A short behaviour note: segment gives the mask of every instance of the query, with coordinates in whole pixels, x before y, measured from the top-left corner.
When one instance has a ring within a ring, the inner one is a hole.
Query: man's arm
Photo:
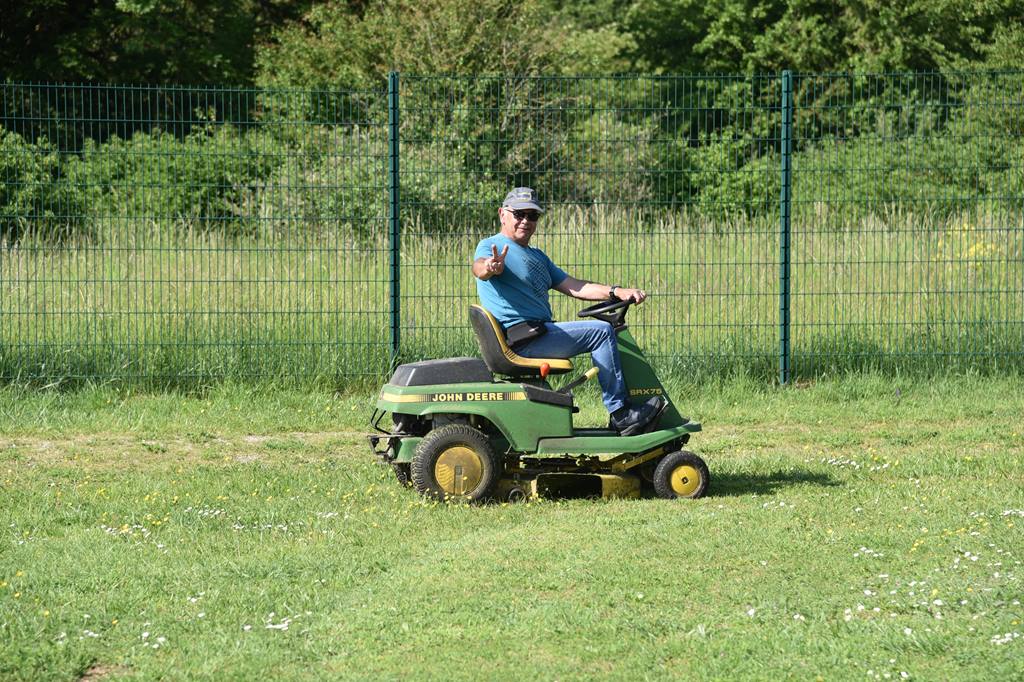
[[[578,279],[568,275],[562,282],[554,287],[555,290],[578,299],[591,301],[606,300],[611,296],[612,286]],[[629,288],[620,286],[615,288],[615,295],[622,300],[632,300],[637,303],[641,303],[646,297],[646,292],[640,289]]]

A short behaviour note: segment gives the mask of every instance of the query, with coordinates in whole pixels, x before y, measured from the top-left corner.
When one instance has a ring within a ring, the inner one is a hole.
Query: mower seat
[[[541,377],[541,365],[548,364],[550,375],[566,373],[572,370],[572,364],[569,359],[557,358],[548,359],[526,358],[519,355],[507,345],[503,328],[492,314],[480,305],[473,304],[470,308],[470,320],[477,338],[485,364],[494,373],[512,377]]]

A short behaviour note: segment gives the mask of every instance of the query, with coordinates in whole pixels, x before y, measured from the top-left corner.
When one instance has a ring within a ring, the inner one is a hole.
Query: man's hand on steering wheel
[[[577,316],[582,318],[593,317],[617,324],[623,323],[627,309],[633,305],[643,302],[647,296],[646,290],[634,289],[615,286],[610,292],[607,300],[598,302],[578,312]]]
[[[637,304],[641,303],[646,299],[647,295],[645,290],[623,287],[613,287],[611,294],[620,300],[626,301],[627,300]]]

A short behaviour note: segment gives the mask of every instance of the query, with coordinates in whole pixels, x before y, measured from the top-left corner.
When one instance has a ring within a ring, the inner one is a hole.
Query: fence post
[[[779,382],[783,385],[788,382],[790,373],[790,254],[791,213],[792,147],[793,99],[792,73],[788,70],[782,72],[782,88],[781,111],[782,115],[781,138],[781,170],[780,213],[780,337]]]
[[[390,357],[392,369],[396,364],[399,356],[400,340],[400,208],[399,155],[399,72],[393,71],[388,74],[388,139],[389,143],[388,188],[389,205],[388,210],[389,240],[390,322]]]

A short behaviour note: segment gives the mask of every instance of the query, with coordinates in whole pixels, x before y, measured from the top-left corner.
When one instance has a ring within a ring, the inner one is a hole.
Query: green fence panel
[[[534,241],[576,277],[647,288],[652,298],[631,315],[631,326],[658,365],[685,376],[734,371],[784,381],[849,370],[1020,369],[1024,353],[1024,72],[952,74],[816,74],[593,77],[470,77],[395,75],[366,92],[4,83],[0,88],[0,380],[62,385],[80,380],[192,385],[227,379],[343,379],[384,374],[393,361],[476,353],[465,310],[477,297],[469,265],[477,240],[497,231],[497,205],[511,186],[533,185],[549,207]],[[581,304],[555,294],[557,319],[572,319]]]
[[[382,373],[388,365],[388,274],[386,181],[387,149],[386,91],[346,92],[260,91],[247,89],[7,84],[0,86],[0,378],[57,384],[86,379],[192,385],[226,378],[321,377]]]
[[[401,102],[402,268],[402,350],[410,358],[476,353],[466,311],[477,295],[470,265],[477,241],[498,231],[498,205],[511,186],[534,186],[548,208],[533,240],[571,275],[604,283],[640,286],[651,292],[651,300],[631,314],[631,324],[645,349],[662,365],[682,373],[727,367],[755,368],[760,373],[773,372],[777,361],[777,312],[779,79],[775,76],[516,78],[403,77]],[[553,293],[555,319],[570,320],[584,304]]]
[[[795,76],[792,235],[792,363],[795,374],[809,377],[839,370],[873,368],[904,370],[1021,368],[1024,351],[1024,74],[1018,73],[928,74]]]

